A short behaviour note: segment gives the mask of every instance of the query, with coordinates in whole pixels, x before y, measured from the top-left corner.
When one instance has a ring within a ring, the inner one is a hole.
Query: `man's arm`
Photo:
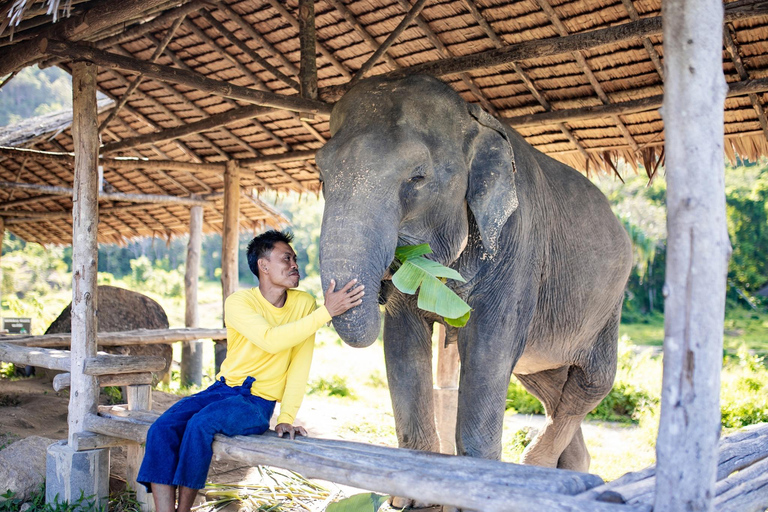
[[[286,424],[291,425],[294,421],[304,397],[311,364],[314,347],[315,336],[313,335],[304,342],[291,350],[291,362],[287,371],[285,390],[281,402],[280,409],[280,413],[277,419],[277,424]]]
[[[317,309],[310,314],[298,320],[277,326],[271,326],[264,317],[256,313],[252,305],[240,295],[233,294],[225,301],[225,323],[228,328],[232,328],[242,335],[251,342],[266,352],[273,354],[292,348],[313,335],[323,325],[332,319],[330,313],[324,306]]]

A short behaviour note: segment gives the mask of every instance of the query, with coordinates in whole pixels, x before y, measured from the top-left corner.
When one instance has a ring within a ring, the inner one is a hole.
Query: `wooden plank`
[[[73,87],[73,117],[72,132],[75,152],[73,211],[72,262],[71,347],[71,394],[68,413],[69,442],[73,442],[73,435],[84,430],[83,423],[85,416],[96,411],[99,389],[96,378],[84,372],[83,363],[96,355],[98,242],[97,237],[98,215],[98,155],[99,145],[96,94],[97,65],[82,61],[73,63],[72,83]]]
[[[155,330],[141,329],[118,332],[97,332],[97,343],[101,346],[112,346],[154,344],[159,343],[164,344],[195,339],[226,339],[226,329],[222,328],[211,329],[207,328],[180,329],[159,329]],[[69,346],[71,338],[70,332],[69,333],[54,334],[31,336],[12,335],[0,336],[0,343],[11,345],[38,347],[64,347]]]
[[[656,447],[657,457],[655,512],[670,512],[684,510],[713,510],[720,417],[719,399],[727,266],[731,251],[726,224],[724,180],[724,102],[727,89],[722,67],[723,3],[719,0],[666,0],[662,6],[666,79],[663,111],[667,178],[667,261],[666,265],[664,362],[660,424]]]
[[[153,380],[152,373],[144,372],[138,373],[113,374],[101,375],[97,378],[99,387],[121,386],[125,386],[141,384],[151,384]],[[62,390],[70,387],[71,377],[70,373],[61,373],[54,376],[52,383],[54,390],[58,392]]]
[[[111,436],[89,432],[80,432],[75,434],[72,447],[75,451],[80,451],[107,448],[124,446],[137,445],[137,442],[118,437]]]
[[[41,348],[26,347],[4,342],[0,344],[0,361],[10,362],[15,364],[35,366],[62,371],[69,372],[71,367],[69,351]]]
[[[222,81],[211,79],[199,73],[147,62],[106,52],[85,46],[47,39],[40,42],[41,51],[74,60],[80,59],[89,61],[107,69],[118,69],[137,72],[154,79],[183,85],[212,94],[241,100],[251,103],[281,109],[329,116],[332,106],[319,101],[306,99],[296,96],[286,96],[235,85]]]
[[[84,374],[91,376],[99,376],[111,374],[147,372],[153,372],[162,370],[166,367],[166,362],[164,358],[159,356],[136,356],[103,354],[85,359],[81,366]]]

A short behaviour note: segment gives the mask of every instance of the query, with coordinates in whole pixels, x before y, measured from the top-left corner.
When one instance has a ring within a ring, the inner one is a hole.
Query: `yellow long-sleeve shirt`
[[[314,346],[315,332],[332,318],[324,306],[317,308],[315,300],[309,293],[289,288],[286,302],[282,308],[277,308],[264,298],[258,288],[236,292],[227,298],[225,304],[225,323],[227,330],[227,355],[216,378],[223,376],[229,386],[240,386],[248,375],[254,377],[251,393],[260,397],[281,402],[277,423],[293,423],[303,398],[309,373]]]

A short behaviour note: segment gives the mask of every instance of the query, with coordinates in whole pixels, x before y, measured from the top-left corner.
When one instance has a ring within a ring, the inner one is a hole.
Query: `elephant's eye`
[[[425,178],[425,177],[421,175],[416,175],[418,176],[414,176],[408,179],[407,182],[412,184],[416,184],[423,181]]]

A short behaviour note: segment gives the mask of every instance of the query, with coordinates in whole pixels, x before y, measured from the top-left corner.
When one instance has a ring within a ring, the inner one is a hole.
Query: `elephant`
[[[389,279],[395,251],[398,246],[428,243],[433,251],[428,257],[459,272],[467,282],[450,281],[449,286],[473,308],[464,328],[447,327],[448,337],[457,340],[460,362],[456,442],[457,454],[499,460],[507,389],[512,373],[544,405],[547,422],[523,453],[523,463],[585,471],[591,462],[581,431],[581,421],[611,391],[617,367],[617,338],[625,286],[632,266],[631,242],[604,195],[582,174],[534,149],[522,136],[477,106],[466,102],[450,87],[434,77],[415,75],[403,77],[373,77],[358,82],[335,104],[330,118],[331,137],[316,155],[325,203],[320,238],[320,263],[323,288],[355,278],[367,288],[362,304],[331,320],[339,336],[351,347],[369,347],[380,335],[383,302],[383,345],[399,446],[412,449],[440,451],[434,420],[431,334],[434,323],[445,320],[418,308],[415,297],[398,292]]]

